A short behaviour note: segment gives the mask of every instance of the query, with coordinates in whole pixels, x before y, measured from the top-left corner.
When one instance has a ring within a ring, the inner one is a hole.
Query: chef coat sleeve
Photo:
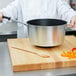
[[[68,3],[64,0],[58,0],[57,3],[57,8],[58,14],[61,19],[65,20],[69,23],[71,22],[69,21],[73,18],[72,17],[76,15],[76,11],[73,10],[69,4],[70,3]]]
[[[20,3],[18,1],[20,0],[16,0],[11,3],[6,7],[0,10],[0,12],[2,12],[4,16],[11,17],[13,19],[17,19],[17,9],[19,5],[18,3]],[[3,19],[3,21],[5,24],[8,20],[7,19]]]

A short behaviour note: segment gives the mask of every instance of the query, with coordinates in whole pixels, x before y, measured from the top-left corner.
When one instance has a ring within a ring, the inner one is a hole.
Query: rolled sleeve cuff
[[[73,11],[73,10],[69,13],[68,18],[67,20],[69,25],[70,22],[71,20],[75,15],[76,17],[76,11]]]

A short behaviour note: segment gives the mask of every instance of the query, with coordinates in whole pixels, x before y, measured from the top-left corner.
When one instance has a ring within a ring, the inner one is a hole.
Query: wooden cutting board
[[[36,47],[34,46],[30,43],[28,38],[14,39],[8,39],[8,46],[12,62],[13,67],[13,71],[15,72],[22,71],[39,70],[44,69],[59,68],[68,67],[72,67],[76,66],[76,58],[72,59],[69,59],[65,57],[62,57],[61,54],[63,51],[71,50],[72,48],[76,47],[76,37],[74,36],[66,36],[63,44],[60,46],[49,48],[44,48]],[[50,56],[46,58],[40,56],[45,55]],[[19,50],[22,49],[26,49],[23,51],[24,50]],[[21,48],[19,49],[17,49],[17,48]],[[29,51],[31,52],[28,52]],[[32,52],[34,53],[31,53]]]

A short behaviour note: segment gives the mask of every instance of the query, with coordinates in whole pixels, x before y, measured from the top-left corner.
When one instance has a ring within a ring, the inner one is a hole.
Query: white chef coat
[[[69,22],[74,15],[76,15],[76,12],[70,7],[68,3],[63,0],[16,0],[14,1],[5,8],[1,10],[5,16],[8,16],[12,18],[13,19],[18,19],[18,21],[20,21],[24,23],[25,23],[29,20],[33,19],[46,18],[60,19],[65,20]],[[19,23],[18,24],[18,28],[17,32],[18,38],[28,37],[27,36],[27,27]],[[4,21],[6,21],[5,19]]]

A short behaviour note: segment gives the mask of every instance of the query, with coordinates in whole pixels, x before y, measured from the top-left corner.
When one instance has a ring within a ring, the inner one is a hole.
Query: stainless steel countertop
[[[0,43],[0,76],[13,76],[12,68],[10,60],[9,51],[8,53],[7,43],[3,42],[5,43],[1,42]]]
[[[50,70],[37,70],[37,71],[27,71],[27,72],[13,72],[14,73],[14,75],[12,74],[11,62],[10,62],[9,52],[8,52],[8,46],[7,46],[7,42],[0,42],[0,74],[1,76],[55,76],[58,75],[59,76],[60,75],[61,76],[61,75],[74,76],[75,75],[76,76],[75,74],[76,74],[76,67],[70,67],[70,68],[59,68],[59,69],[50,69]],[[69,74],[69,75],[68,74]],[[71,75],[70,75],[71,74]]]

